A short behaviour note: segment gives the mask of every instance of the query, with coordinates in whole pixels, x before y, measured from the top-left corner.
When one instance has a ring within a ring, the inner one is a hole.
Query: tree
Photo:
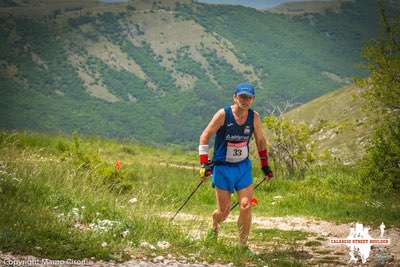
[[[269,154],[273,161],[274,165],[274,169],[277,175],[285,177],[295,177],[295,176],[303,178],[306,171],[317,158],[315,151],[315,145],[311,141],[312,130],[305,123],[297,124],[293,123],[282,117],[269,116],[265,118],[264,122],[270,133],[268,134],[270,143],[270,150]]]
[[[370,144],[365,161],[366,165],[366,171],[365,176],[377,191],[382,192],[382,190],[399,192],[400,188],[400,51],[399,20],[392,19],[386,16],[383,1],[380,1],[381,11],[381,18],[384,31],[382,37],[369,43],[362,52],[368,62],[366,66],[370,73],[369,77],[357,80],[357,84],[365,90],[363,96],[367,99],[368,107],[374,115],[370,121],[374,126],[374,131],[372,135]]]

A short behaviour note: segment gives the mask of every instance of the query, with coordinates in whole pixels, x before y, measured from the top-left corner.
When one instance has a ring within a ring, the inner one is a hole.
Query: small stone
[[[164,257],[160,255],[161,256],[158,256],[152,260],[155,262],[159,262],[164,260]]]

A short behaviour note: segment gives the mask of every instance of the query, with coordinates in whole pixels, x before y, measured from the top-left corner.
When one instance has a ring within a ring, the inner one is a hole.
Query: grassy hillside
[[[312,137],[320,152],[328,151],[336,158],[347,164],[353,163],[362,156],[366,145],[368,144],[368,137],[372,127],[368,123],[368,112],[363,109],[363,101],[360,96],[362,90],[351,85],[320,97],[298,107],[284,114],[284,117],[296,123],[305,123],[311,127],[318,127],[322,129],[315,133]]]
[[[0,127],[7,129],[31,129],[36,131],[93,134],[109,137],[131,138],[150,143],[173,143],[192,146],[196,143],[201,130],[215,111],[230,102],[233,85],[244,80],[252,81],[257,87],[256,109],[263,114],[271,105],[283,101],[304,102],[324,94],[348,83],[352,76],[365,74],[354,66],[361,62],[360,53],[363,42],[377,35],[378,18],[375,1],[359,1],[344,4],[339,12],[319,15],[293,17],[262,12],[250,8],[223,6],[216,7],[184,1],[136,1],[118,4],[103,4],[92,1],[83,3],[75,1],[43,1],[34,6],[25,1],[8,1],[0,7]]]

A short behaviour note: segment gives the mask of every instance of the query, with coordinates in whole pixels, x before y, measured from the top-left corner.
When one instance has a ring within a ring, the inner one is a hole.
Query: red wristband
[[[208,162],[208,155],[206,154],[202,154],[204,155],[200,155],[200,164],[207,164]]]
[[[258,152],[260,159],[261,163],[261,167],[269,166],[268,165],[268,159],[267,150],[263,150]]]

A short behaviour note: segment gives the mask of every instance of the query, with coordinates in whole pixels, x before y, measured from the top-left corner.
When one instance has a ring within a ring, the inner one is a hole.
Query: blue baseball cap
[[[255,96],[255,92],[254,88],[251,84],[247,83],[241,83],[236,86],[235,94],[238,96],[244,94],[248,95],[249,96],[253,97]]]

